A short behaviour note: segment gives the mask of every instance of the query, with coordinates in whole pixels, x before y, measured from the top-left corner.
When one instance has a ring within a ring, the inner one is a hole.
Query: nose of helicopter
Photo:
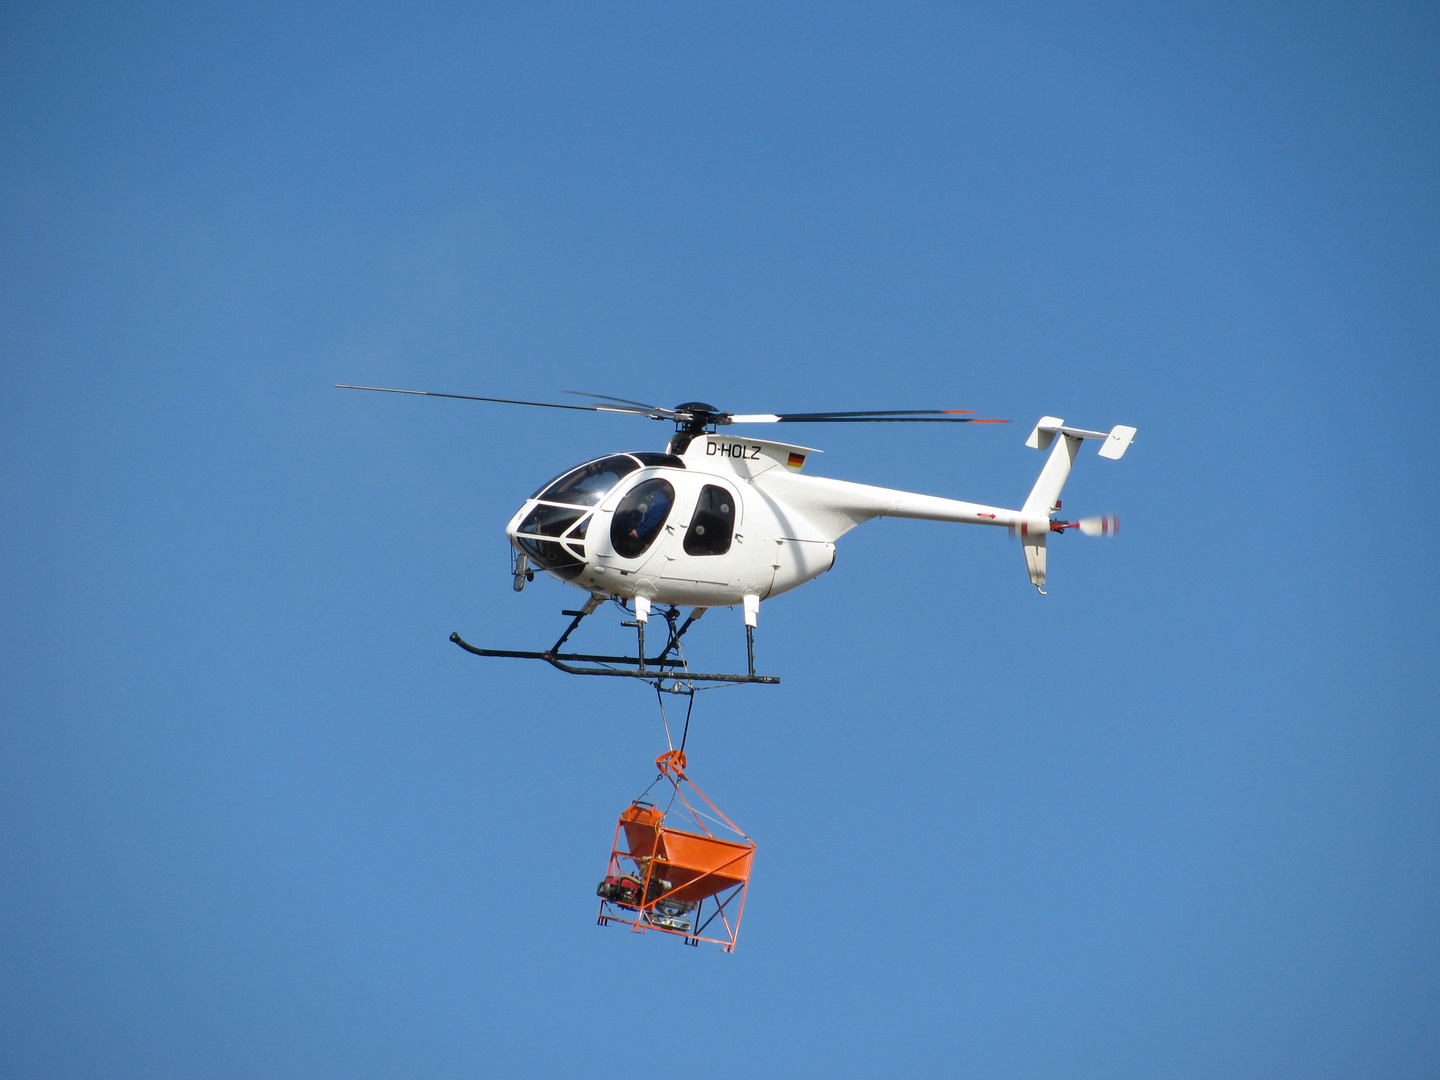
[[[514,550],[535,566],[567,580],[574,579],[584,572],[587,562],[585,539],[591,514],[585,508],[551,505],[531,499],[521,506],[507,525],[506,534]]]

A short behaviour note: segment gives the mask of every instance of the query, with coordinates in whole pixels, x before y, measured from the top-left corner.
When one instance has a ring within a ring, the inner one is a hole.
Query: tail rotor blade
[[[1074,524],[1084,536],[1113,536],[1118,532],[1119,524],[1117,515],[1103,515],[1081,519]]]

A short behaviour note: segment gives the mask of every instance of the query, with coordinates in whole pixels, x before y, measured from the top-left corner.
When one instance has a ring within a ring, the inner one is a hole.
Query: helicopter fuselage
[[[691,438],[682,455],[644,452],[609,455],[566,472],[527,500],[508,523],[506,532],[525,569],[531,565],[596,596],[632,599],[641,596],[656,604],[703,607],[737,605],[748,596],[764,600],[818,577],[834,564],[836,539],[872,517],[892,516],[1048,530],[1049,512],[1029,513],[806,475],[801,472],[815,449],[718,433]]]

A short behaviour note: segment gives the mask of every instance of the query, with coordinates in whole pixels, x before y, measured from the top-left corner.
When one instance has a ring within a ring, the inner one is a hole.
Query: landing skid
[[[681,639],[698,617],[694,613],[677,629],[679,610],[674,607],[658,612],[665,618],[668,631],[666,645],[656,657],[645,656],[645,622],[631,619],[621,625],[637,629],[637,656],[625,656],[579,653],[563,653],[558,651],[584,619],[600,605],[593,601],[578,611],[566,610],[561,613],[572,618],[572,622],[552,647],[544,652],[484,649],[472,646],[457,633],[450,634],[450,640],[466,651],[478,656],[541,660],[568,674],[638,678],[654,684],[657,689],[685,693],[684,685],[698,683],[748,683],[779,684],[779,677],[755,674],[753,630],[747,626],[748,674],[697,673],[689,671],[678,650]]]

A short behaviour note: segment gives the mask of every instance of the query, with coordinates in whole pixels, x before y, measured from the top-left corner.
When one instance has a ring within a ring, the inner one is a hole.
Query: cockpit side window
[[[613,455],[586,464],[560,477],[532,497],[547,501],[582,506],[595,506],[622,478],[640,467],[639,462],[629,455]]]
[[[637,558],[649,548],[664,525],[674,502],[674,489],[667,480],[656,478],[640,482],[623,497],[614,512],[611,530],[611,542],[617,554],[625,558]]]
[[[572,580],[584,571],[584,562],[568,546],[552,540],[542,540],[526,536],[517,537],[517,542],[525,553],[540,567],[556,574],[566,580]]]
[[[559,536],[567,532],[581,517],[585,511],[541,504],[537,506],[522,522],[516,531],[520,534],[537,534],[545,536]]]
[[[730,549],[734,530],[735,516],[734,497],[724,488],[707,484],[702,489],[698,499],[695,513],[683,542],[683,550],[689,555],[723,555]]]

